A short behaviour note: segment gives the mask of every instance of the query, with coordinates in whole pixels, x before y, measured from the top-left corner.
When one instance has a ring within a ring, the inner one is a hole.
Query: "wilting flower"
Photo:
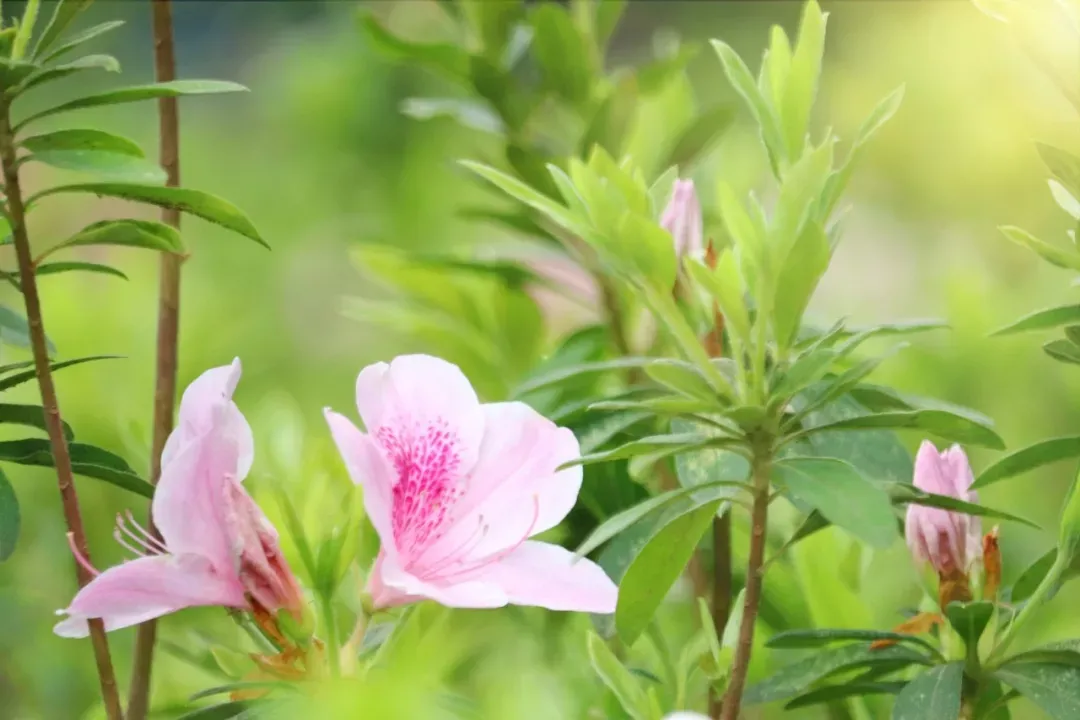
[[[672,235],[677,258],[689,254],[694,255],[702,252],[704,248],[702,211],[693,181],[677,179],[674,184],[672,195],[661,216],[660,225]]]
[[[193,382],[183,394],[177,427],[167,440],[162,456],[162,472],[152,504],[152,518],[162,537],[161,541],[136,524],[130,514],[119,520],[113,537],[138,558],[102,572],[80,591],[62,614],[69,616],[54,627],[57,635],[80,638],[88,633],[87,619],[102,618],[108,630],[129,626],[188,607],[217,605],[250,610],[264,614],[286,609],[298,614],[302,602],[300,589],[279,549],[277,533],[241,484],[253,461],[253,439],[250,427],[231,398],[242,372],[238,358],[230,365],[209,370]]]
[[[939,574],[968,571],[981,554],[981,524],[977,517],[961,513],[923,506],[912,503],[907,510],[905,535],[912,553],[920,561],[928,561]],[[915,460],[914,483],[917,488],[926,492],[947,496],[970,502],[978,502],[977,494],[969,489],[973,481],[973,474],[966,455],[957,444],[940,454],[931,442],[923,441]]]
[[[368,433],[360,432],[347,418],[328,409],[325,416],[353,480],[363,486],[366,510],[383,543],[367,587],[375,607],[386,607],[428,598],[447,606],[481,608],[510,604],[542,606],[551,609],[609,613],[615,610],[617,589],[599,566],[556,545],[527,539],[558,524],[575,504],[583,476],[579,466],[557,471],[558,466],[579,456],[578,442],[568,429],[558,427],[525,404],[514,402],[481,404],[467,379],[455,365],[427,355],[411,355],[366,367],[357,379],[357,405]]]

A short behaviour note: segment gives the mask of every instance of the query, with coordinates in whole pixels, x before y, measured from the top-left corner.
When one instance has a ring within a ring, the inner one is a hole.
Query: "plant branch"
[[[985,665],[992,667],[1001,657],[1015,638],[1020,628],[1027,623],[1033,612],[1045,602],[1046,598],[1068,568],[1069,559],[1065,553],[1059,551],[1054,563],[1042,581],[1026,602],[1023,608],[1008,626],[991,652]]]
[[[75,486],[70,456],[51,371],[46,338],[28,234],[25,222],[25,210],[16,160],[15,139],[11,123],[9,102],[0,103],[0,163],[3,169],[4,185],[26,312],[33,358],[43,405],[46,428],[48,433],[66,523],[74,546],[89,564],[89,553]],[[90,619],[88,623],[106,714],[110,720],[123,720],[123,714],[104,626],[100,619]],[[75,563],[79,586],[85,586],[92,578],[92,574],[79,563]]]
[[[177,384],[181,256],[173,253],[162,253],[160,261],[157,347],[150,479],[155,485],[161,475],[160,458],[166,441],[172,429]],[[144,720],[149,707],[149,692],[156,635],[156,620],[149,620],[138,628],[134,653],[129,701],[129,720]],[[168,187],[179,187],[179,138],[177,101],[175,97],[165,97],[158,100],[159,128],[159,161],[166,174]],[[153,0],[152,9],[155,73],[157,82],[166,82],[175,79],[175,57],[170,0]],[[179,229],[179,211],[174,208],[162,209],[162,222]],[[158,534],[151,521],[148,525],[152,533]]]
[[[711,612],[713,624],[719,634],[723,634],[730,614],[733,593],[731,535],[731,510],[729,509],[720,517],[714,518],[712,531],[714,548],[713,561],[713,579]],[[723,699],[710,684],[709,701],[709,713],[712,718],[720,717]]]
[[[763,563],[766,540],[767,516],[769,501],[769,479],[772,450],[759,447],[755,451],[752,472],[754,491],[749,557],[746,578],[745,597],[737,645],[729,682],[720,713],[720,720],[737,720],[748,672],[752,652],[754,629],[760,602],[763,574]]]

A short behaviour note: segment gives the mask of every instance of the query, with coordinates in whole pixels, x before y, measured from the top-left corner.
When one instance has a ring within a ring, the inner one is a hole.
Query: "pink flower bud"
[[[671,199],[661,215],[660,225],[672,235],[676,256],[680,258],[688,254],[699,254],[704,250],[702,212],[693,181],[677,179],[674,184]]]
[[[930,563],[941,577],[965,574],[981,555],[981,526],[979,518],[961,513],[913,504],[907,510],[905,533],[908,545],[916,560]],[[977,494],[969,489],[974,479],[966,454],[957,444],[940,454],[931,442],[924,440],[917,454],[914,471],[914,486],[926,492],[948,496],[968,502],[978,502]]]

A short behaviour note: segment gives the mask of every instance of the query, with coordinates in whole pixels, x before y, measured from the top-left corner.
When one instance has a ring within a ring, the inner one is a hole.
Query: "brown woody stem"
[[[763,563],[766,540],[767,516],[769,501],[769,479],[771,460],[771,450],[755,452],[752,473],[754,498],[751,517],[751,536],[744,602],[738,639],[729,682],[720,713],[720,720],[737,720],[751,659],[755,623],[757,618],[762,588]]]
[[[89,563],[89,553],[76,491],[69,451],[52,376],[46,336],[25,218],[25,209],[21,188],[9,104],[3,101],[0,105],[0,160],[3,170],[8,215],[18,263],[21,288],[24,300],[34,364],[43,405],[45,423],[50,442],[65,519],[73,545]],[[104,626],[100,619],[91,619],[88,624],[106,713],[110,720],[123,720],[123,714]],[[76,562],[76,573],[80,586],[85,586],[93,577],[89,570]]]
[[[150,479],[155,485],[160,476],[160,456],[172,428],[177,384],[181,255],[162,253],[160,263],[157,349]],[[153,654],[156,637],[156,622],[151,620],[138,627],[134,654],[129,702],[129,720],[144,720],[148,711]],[[174,96],[158,99],[159,121],[159,161],[167,176],[167,187],[179,187],[179,141],[177,100]],[[175,80],[175,58],[170,0],[152,0],[155,75],[158,82]],[[172,208],[162,209],[163,223],[179,228],[179,210]],[[148,527],[157,535],[151,520]]]

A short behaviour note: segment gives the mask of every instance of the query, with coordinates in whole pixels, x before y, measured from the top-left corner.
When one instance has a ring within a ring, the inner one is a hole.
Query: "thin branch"
[[[155,484],[160,476],[160,458],[166,441],[172,429],[177,382],[180,294],[180,271],[183,257],[170,253],[162,253],[160,262],[157,351],[150,481]],[[129,720],[144,720],[148,711],[154,647],[156,636],[156,622],[152,620],[140,625],[137,633],[129,698]],[[155,73],[158,83],[176,79],[171,0],[153,0],[152,5]],[[179,187],[179,123],[176,97],[165,97],[158,100],[159,122],[160,164],[166,172],[168,187]],[[179,211],[173,207],[162,210],[162,222],[179,229]],[[151,522],[147,525],[156,536],[156,531]]]
[[[75,486],[70,456],[51,371],[46,338],[28,234],[25,222],[25,209],[16,162],[15,139],[11,123],[9,103],[0,103],[0,161],[2,165],[12,234],[17,257],[34,361],[65,519],[72,542],[83,558],[89,562],[89,553]],[[100,619],[91,619],[88,624],[106,713],[110,720],[124,720],[104,625]],[[80,586],[84,586],[93,578],[88,569],[76,562],[76,572]]]
[[[713,540],[714,550],[713,559],[712,620],[716,631],[722,635],[727,624],[731,609],[733,589],[731,535],[731,512],[730,508],[724,515],[713,520]],[[710,685],[709,700],[709,717],[714,718],[720,717],[723,699]],[[700,559],[700,551],[695,557]]]

